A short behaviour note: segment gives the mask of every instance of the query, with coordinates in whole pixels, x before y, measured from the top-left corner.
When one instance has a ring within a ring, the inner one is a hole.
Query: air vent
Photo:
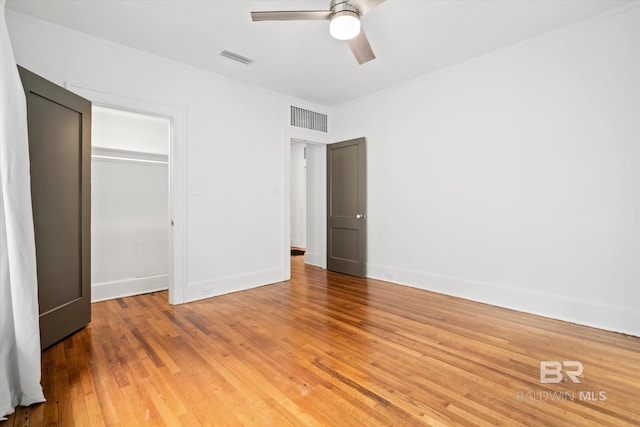
[[[328,133],[327,119],[327,115],[312,111],[293,106],[291,106],[291,125],[297,127]]]
[[[245,65],[249,65],[254,62],[254,60],[250,58],[244,56],[227,50],[223,50],[220,55],[224,57],[241,63]]]

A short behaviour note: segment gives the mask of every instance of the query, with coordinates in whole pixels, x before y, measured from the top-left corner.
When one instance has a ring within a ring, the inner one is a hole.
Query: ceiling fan
[[[273,11],[251,12],[252,21],[277,21],[300,20],[330,20],[330,35],[339,40],[346,40],[359,64],[363,64],[375,58],[372,48],[361,26],[360,17],[364,15],[383,2],[385,0],[331,0],[329,10],[287,11]]]

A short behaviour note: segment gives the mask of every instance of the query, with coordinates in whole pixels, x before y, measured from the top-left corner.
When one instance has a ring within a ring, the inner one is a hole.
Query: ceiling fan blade
[[[385,0],[350,0],[349,3],[360,11],[361,15],[364,15],[383,2]]]
[[[363,29],[361,29],[360,34],[354,38],[346,41],[347,42],[358,62],[361,65],[371,60],[375,59],[374,53]]]
[[[328,20],[331,15],[331,11],[324,11],[317,10],[313,11],[275,11],[251,12],[252,21],[277,21],[300,20]]]

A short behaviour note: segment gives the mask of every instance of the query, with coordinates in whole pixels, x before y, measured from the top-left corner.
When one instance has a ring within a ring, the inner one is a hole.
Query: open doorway
[[[291,276],[291,246],[304,248],[304,263],[326,268],[326,145],[329,141],[325,138],[312,136],[301,132],[289,131],[285,140],[285,213],[284,242],[285,246],[283,270],[284,274],[283,280],[289,280]],[[304,202],[299,191],[304,190]],[[304,189],[300,188],[304,182]],[[300,240],[303,235],[305,240]]]
[[[92,184],[92,300],[97,301],[168,289],[170,268],[169,253],[169,155],[171,122],[167,118],[93,105],[92,111]]]

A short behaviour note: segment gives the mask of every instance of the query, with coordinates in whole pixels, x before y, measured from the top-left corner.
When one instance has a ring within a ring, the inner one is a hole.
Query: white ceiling
[[[330,38],[327,21],[251,22],[250,11],[273,10],[308,10],[328,9],[329,0],[178,0],[82,0],[9,0],[6,5],[10,9],[105,39],[119,43],[321,105],[334,106],[453,65],[623,5],[634,0],[469,0],[447,1],[425,0],[388,0],[361,19],[377,59],[359,66],[346,43]],[[225,48],[256,60],[247,66],[219,56]]]

